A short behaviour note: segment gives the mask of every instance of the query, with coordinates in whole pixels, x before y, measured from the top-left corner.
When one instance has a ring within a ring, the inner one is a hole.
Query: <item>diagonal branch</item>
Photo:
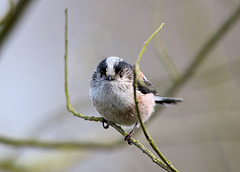
[[[195,56],[193,59],[193,60],[188,66],[184,73],[183,73],[181,77],[177,78],[176,82],[169,88],[165,95],[168,96],[172,96],[188,81],[189,81],[199,67],[208,56],[207,56],[210,52],[223,37],[237,21],[240,16],[240,3],[237,8],[233,12],[224,22],[221,26],[206,42]],[[153,113],[152,118],[156,117],[156,114],[160,111],[164,109],[164,107],[157,107],[155,110],[154,115]]]
[[[162,28],[164,24],[165,23],[161,24],[159,28],[154,32],[144,44],[142,49],[139,55],[135,65],[134,72],[134,79],[133,83],[134,91],[134,98],[136,110],[138,118],[138,120],[141,126],[145,136],[149,143],[153,149],[165,164],[169,167],[170,171],[178,172],[176,171],[178,171],[171,163],[171,162],[166,159],[157,146],[153,140],[151,136],[147,130],[142,120],[138,104],[139,102],[137,98],[137,80],[139,72],[139,63],[142,56],[145,51],[146,48],[149,43],[152,39]]]
[[[0,49],[1,49],[5,41],[5,40],[10,32],[11,32],[19,18],[20,18],[28,4],[33,1],[30,0],[19,0],[19,1],[16,6],[14,10],[15,11],[10,14],[9,15],[4,23],[4,25],[0,32]]]
[[[210,39],[206,41],[206,42],[199,51],[193,59],[193,60],[183,74],[181,78],[180,76],[177,80],[169,90],[168,89],[167,95],[170,96],[177,92],[180,87],[184,85],[193,75],[196,70],[202,63],[210,52],[223,37],[229,30],[237,21],[237,20],[240,16],[240,3],[237,8],[215,33],[214,33]]]
[[[8,0],[9,6],[7,11],[0,21],[0,26],[4,25],[12,15],[12,14],[14,11],[14,5],[13,0],[9,0],[9,2]]]

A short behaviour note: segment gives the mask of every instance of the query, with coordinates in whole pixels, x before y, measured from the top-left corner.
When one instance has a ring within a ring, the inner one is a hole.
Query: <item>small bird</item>
[[[109,121],[123,126],[134,127],[131,131],[125,138],[130,145],[130,140],[134,132],[136,127],[138,127],[138,117],[137,117],[134,99],[133,83],[134,75],[134,67],[126,62],[122,58],[111,56],[102,60],[98,65],[92,76],[90,86],[90,97],[94,106],[99,113],[103,118],[103,127],[108,129],[109,125],[106,123]],[[177,102],[181,102],[184,100],[181,98],[165,97],[158,96],[156,90],[153,86],[151,82],[147,79],[141,71],[139,71],[140,77],[137,78],[137,98],[140,104],[138,104],[142,120],[144,122],[148,120],[154,110],[155,104],[176,104]]]

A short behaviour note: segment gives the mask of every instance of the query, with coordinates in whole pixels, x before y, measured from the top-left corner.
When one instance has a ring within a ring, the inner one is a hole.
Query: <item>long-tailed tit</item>
[[[90,91],[90,96],[93,103],[96,109],[100,114],[104,118],[103,123],[104,128],[108,128],[108,124],[105,125],[108,121],[116,123],[123,126],[128,126],[133,127],[132,131],[124,138],[130,143],[130,138],[131,138],[138,123],[138,118],[136,112],[134,98],[133,85],[133,81],[134,67],[126,62],[122,58],[110,56],[104,59],[99,63],[91,78]],[[150,117],[154,109],[155,103],[160,104],[174,104],[183,101],[183,98],[162,97],[156,95],[156,91],[151,82],[147,80],[147,79],[141,71],[139,71],[140,75],[140,78],[138,78],[137,87],[137,98],[139,102],[139,108],[140,112],[143,122],[147,121]],[[142,80],[145,84],[144,86],[139,80]]]

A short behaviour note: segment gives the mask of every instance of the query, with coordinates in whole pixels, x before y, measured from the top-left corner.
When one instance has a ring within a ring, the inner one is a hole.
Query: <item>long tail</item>
[[[155,102],[159,104],[175,104],[179,102],[181,102],[185,99],[182,98],[168,97],[155,96]]]

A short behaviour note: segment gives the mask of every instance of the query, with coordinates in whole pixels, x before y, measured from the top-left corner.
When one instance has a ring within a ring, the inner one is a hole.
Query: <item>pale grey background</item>
[[[91,104],[88,96],[90,77],[98,62],[106,56],[115,55],[123,58],[130,63],[134,63],[143,43],[158,26],[164,21],[165,25],[161,33],[163,42],[167,51],[178,68],[182,73],[194,56],[207,39],[218,29],[221,24],[231,13],[240,2],[236,0],[209,0],[196,1],[186,0],[182,1],[166,0],[70,0],[40,0],[32,2],[29,7],[0,52],[0,134],[16,138],[36,138],[50,140],[72,141],[70,140],[101,141],[124,139],[114,129],[104,130],[99,123],[88,122],[72,116],[65,108],[64,79],[64,9],[69,8],[69,83],[70,97],[73,105],[78,111],[90,116],[98,114]],[[193,77],[180,91],[177,96],[184,97],[185,101],[177,106],[168,107],[159,115],[149,122],[148,129],[159,148],[179,171],[190,172],[216,171],[221,172],[234,172],[240,170],[240,115],[239,81],[240,63],[239,57],[240,51],[240,23],[239,21],[219,43]],[[70,172],[85,171],[116,171],[163,171],[139,150],[122,142],[123,146],[114,150],[72,151],[58,151],[39,149],[17,149],[0,144],[0,161],[10,157],[17,157],[17,166],[37,167],[43,171],[66,171]],[[161,94],[165,93],[172,83],[165,69],[157,57],[152,45],[150,44],[141,62],[141,69]],[[136,138],[149,147],[142,134]],[[4,9],[4,2],[0,9]]]

